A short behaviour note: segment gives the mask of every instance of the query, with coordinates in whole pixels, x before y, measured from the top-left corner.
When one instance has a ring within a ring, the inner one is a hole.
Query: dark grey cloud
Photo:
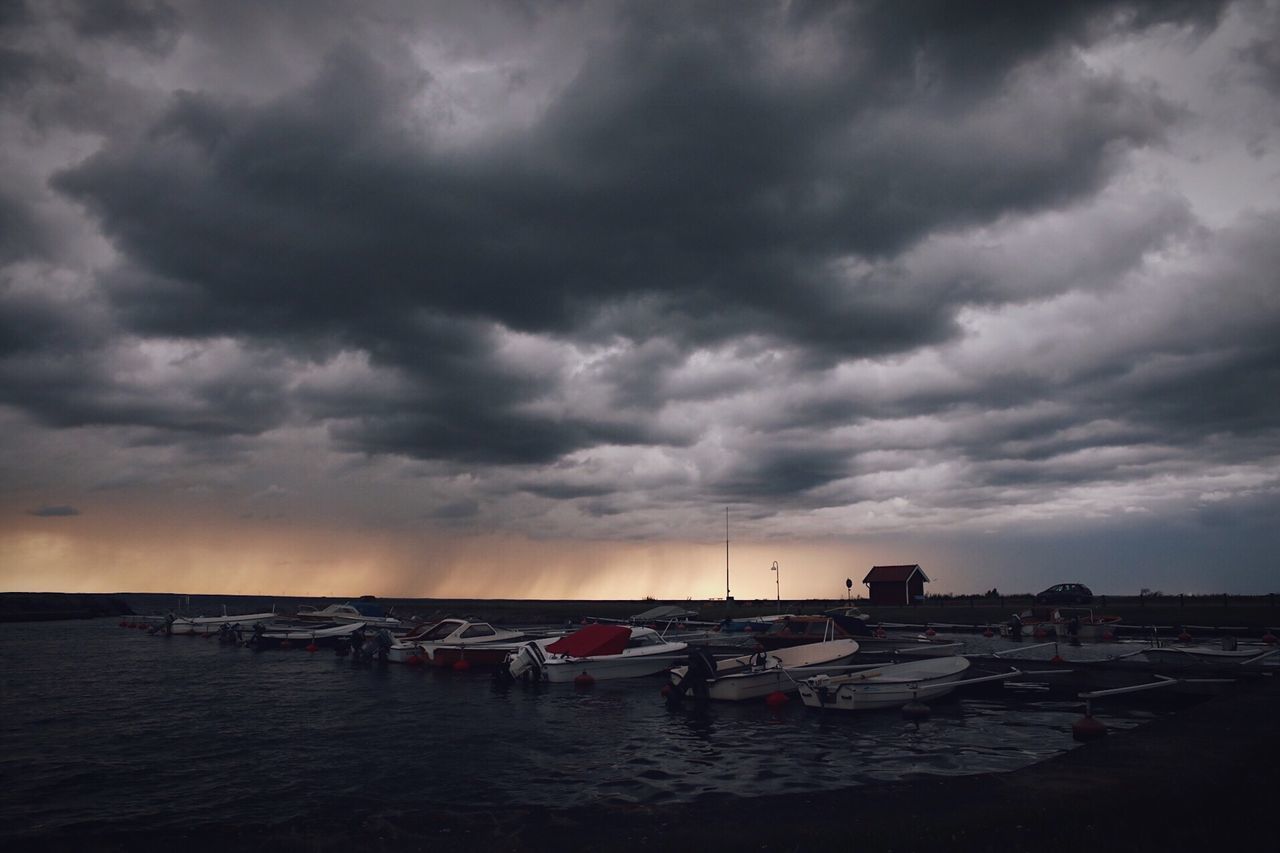
[[[848,3],[537,6],[386,4],[376,16],[349,4],[132,4],[75,4],[13,17],[0,50],[0,102],[11,120],[0,197],[0,402],[55,430],[109,427],[132,449],[173,447],[208,469],[250,467],[301,436],[359,464],[402,463],[427,485],[412,517],[465,528],[503,510],[503,521],[542,536],[547,506],[643,537],[698,504],[728,502],[757,521],[817,509],[893,505],[879,516],[928,520],[947,507],[963,521],[1005,505],[1077,508],[1075,490],[1128,490],[1205,467],[1235,468],[1276,453],[1276,213],[1208,223],[1178,180],[1158,178],[1160,158],[1183,157],[1202,109],[1142,70],[1112,67],[1111,50],[1133,42],[1211,46],[1242,5],[1182,3]],[[1223,82],[1267,80],[1273,40],[1249,37]],[[132,486],[157,475],[140,464],[117,476]]]
[[[52,186],[90,210],[131,266],[105,281],[120,321],[137,334],[190,337],[222,335],[357,348],[410,377],[419,389],[407,410],[357,412],[334,433],[347,447],[413,455],[538,461],[602,441],[641,441],[646,429],[523,417],[514,410],[531,395],[527,377],[505,375],[468,341],[432,341],[412,316],[496,321],[514,330],[571,337],[619,334],[641,342],[658,332],[684,350],[758,332],[821,359],[893,353],[953,338],[959,306],[1003,297],[982,282],[941,290],[849,270],[849,260],[893,256],[937,229],[962,228],[1068,203],[1095,191],[1132,147],[1158,143],[1179,114],[1149,91],[1087,72],[1066,49],[1118,14],[1115,8],[1001,15],[943,4],[907,18],[875,8],[816,7],[785,15],[773,6],[655,10],[627,6],[613,32],[531,127],[457,149],[438,140],[438,116],[405,117],[438,84],[400,51],[379,55],[356,39],[332,50],[309,83],[260,104],[204,91],[178,91],[142,134],[117,134],[92,156],[56,176]],[[800,40],[828,35],[812,70],[776,59]],[[1139,7],[1122,22],[1133,29],[1181,16]],[[1200,23],[1207,13],[1199,6],[1185,18]]]
[[[71,517],[81,515],[80,511],[75,507],[68,505],[47,505],[28,511],[29,515],[46,518],[63,517]]]
[[[179,16],[175,9],[163,0],[81,0],[70,5],[70,21],[75,32],[83,37],[117,39],[139,49],[154,52],[164,52],[171,49],[178,35]]]

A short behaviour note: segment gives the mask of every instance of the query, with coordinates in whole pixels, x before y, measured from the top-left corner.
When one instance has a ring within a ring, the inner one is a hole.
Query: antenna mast
[[[726,525],[726,605],[731,599],[730,595],[729,576],[729,509],[726,505],[725,511]]]

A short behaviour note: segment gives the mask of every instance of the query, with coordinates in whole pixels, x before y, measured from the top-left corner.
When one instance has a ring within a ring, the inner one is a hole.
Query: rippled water
[[[435,805],[488,806],[687,800],[709,793],[748,794],[841,787],[926,774],[959,774],[1018,768],[1073,747],[1069,726],[1081,713],[1076,705],[1035,702],[999,688],[936,703],[928,721],[908,724],[895,712],[856,714],[812,711],[795,699],[775,713],[761,702],[669,711],[659,696],[661,678],[601,683],[586,691],[563,685],[497,687],[485,674],[356,665],[329,652],[281,651],[257,653],[198,638],[157,638],[100,621],[0,625],[0,740],[0,778],[0,840],[48,831],[153,830],[232,821],[266,825],[309,820],[342,809],[355,814]],[[1138,725],[1148,711],[1103,718],[1113,728]]]

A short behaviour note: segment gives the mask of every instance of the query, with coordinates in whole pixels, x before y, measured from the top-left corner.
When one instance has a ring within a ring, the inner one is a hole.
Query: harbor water
[[[931,774],[966,774],[1017,769],[1074,747],[1070,726],[1080,715],[1079,705],[994,687],[937,702],[927,720],[910,723],[894,712],[854,714],[808,710],[795,698],[776,710],[761,702],[668,709],[660,697],[661,677],[599,683],[587,690],[567,685],[500,685],[480,670],[466,673],[400,666],[357,665],[328,651],[252,651],[201,638],[160,638],[104,620],[0,625],[0,779],[0,843],[36,839],[45,833],[91,837],[97,833],[198,831],[201,825],[300,825],[368,820],[423,808],[483,809],[610,802],[657,803],[721,795],[759,796],[810,789],[835,789]],[[1115,707],[1098,714],[1113,730],[1139,725],[1159,710]]]

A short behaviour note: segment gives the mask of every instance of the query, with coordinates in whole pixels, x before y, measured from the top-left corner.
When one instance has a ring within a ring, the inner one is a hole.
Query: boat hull
[[[806,644],[776,651],[767,655],[750,655],[718,661],[716,677],[707,681],[707,698],[723,701],[744,701],[761,698],[776,692],[788,693],[796,690],[805,667],[839,666],[851,660],[860,649],[857,640],[845,639],[820,643]],[[679,686],[688,673],[688,667],[678,667],[670,674],[673,685]]]
[[[597,681],[650,676],[666,671],[676,663],[680,650],[671,650],[665,654],[641,655],[613,658],[550,659],[543,667],[543,679],[552,683],[572,683],[584,674]]]
[[[952,692],[964,677],[970,663],[964,658],[934,659],[918,663],[890,666],[822,682],[818,679],[809,679],[799,685],[799,694],[806,707],[852,711],[893,709],[900,708],[913,701],[926,701],[940,698]],[[936,663],[937,667],[921,666]]]

